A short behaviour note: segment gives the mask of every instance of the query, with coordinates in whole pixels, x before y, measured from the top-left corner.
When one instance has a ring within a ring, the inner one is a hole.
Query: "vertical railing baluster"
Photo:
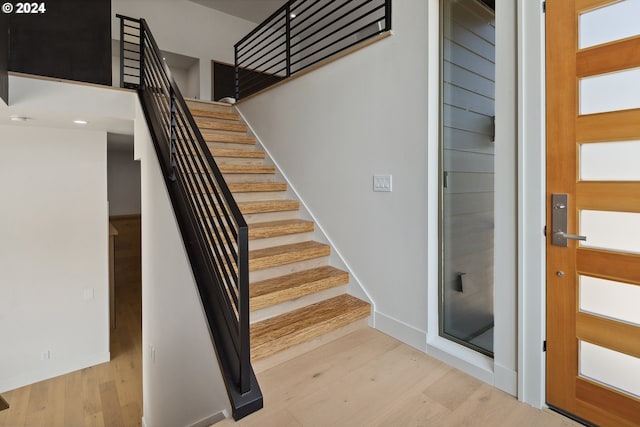
[[[120,87],[123,88],[125,87],[124,74],[125,62],[124,39],[124,30],[125,24],[124,19],[120,19]]]
[[[234,60],[235,68],[234,66],[235,88],[235,97],[236,101],[240,99],[239,76],[238,52],[238,47],[236,44],[234,47]]]
[[[140,24],[139,29],[139,69],[139,87],[140,91],[145,89],[145,69],[144,52],[145,40],[146,36],[143,23],[144,21],[142,18],[139,23]]]
[[[391,14],[392,9],[391,4],[391,0],[385,0],[385,27],[384,31],[389,31],[392,29]]]
[[[291,74],[291,5],[292,1],[288,1],[286,5],[286,11],[285,9],[286,17],[286,25],[285,29],[286,37],[286,75],[288,78]]]
[[[176,181],[176,161],[175,157],[177,152],[176,147],[177,134],[176,131],[176,102],[174,89],[172,84],[170,87],[170,126],[169,167],[171,172],[169,177],[172,181]]]

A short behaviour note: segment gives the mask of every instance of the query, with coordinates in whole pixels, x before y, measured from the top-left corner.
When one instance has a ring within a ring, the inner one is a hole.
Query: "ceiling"
[[[195,3],[218,10],[225,13],[242,18],[255,23],[260,23],[266,19],[286,2],[286,0],[189,0]]]

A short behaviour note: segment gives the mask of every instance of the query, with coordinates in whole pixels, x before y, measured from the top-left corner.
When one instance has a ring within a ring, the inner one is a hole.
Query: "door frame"
[[[518,0],[518,165],[518,254],[518,399],[538,408],[546,407],[545,355],[543,345],[546,335],[546,240],[543,232],[546,222],[546,80],[545,15],[543,11],[543,1],[537,2]]]
[[[513,258],[508,268],[499,270],[495,277],[494,312],[494,355],[493,359],[439,336],[439,240],[431,237],[427,243],[428,295],[427,353],[512,395],[518,395],[518,369],[519,361],[517,296],[519,287],[517,273],[520,260],[515,255],[518,251],[517,223],[521,221],[516,211],[521,211],[517,196],[519,177],[517,158],[518,147],[517,122],[516,84],[518,77],[515,58],[520,29],[518,24],[517,5],[509,0],[496,0],[496,59],[501,63],[511,63],[512,67],[496,68],[496,141],[511,141],[510,148],[496,155],[496,175],[512,169],[513,179],[496,179],[496,198],[499,191],[503,191],[506,197],[495,202],[514,206],[511,212],[496,210],[495,222],[500,225],[495,232],[495,259],[507,260]],[[440,0],[429,0],[428,5],[428,95],[427,99],[428,111],[428,219],[429,236],[439,236],[440,138],[440,39],[441,35],[440,16]]]

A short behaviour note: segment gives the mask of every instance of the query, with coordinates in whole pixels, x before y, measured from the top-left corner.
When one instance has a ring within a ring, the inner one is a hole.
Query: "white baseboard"
[[[209,427],[216,423],[221,421],[225,419],[226,417],[225,412],[221,411],[192,424],[188,427]]]
[[[74,360],[54,361],[50,360],[49,366],[45,368],[35,369],[28,369],[24,372],[12,377],[0,379],[0,393],[12,390],[52,378],[86,368],[110,361],[110,352],[88,356],[82,359]]]
[[[518,376],[516,371],[507,368],[499,364],[495,363],[494,366],[494,386],[499,389],[517,398],[518,388]]]
[[[399,340],[406,344],[423,352],[426,352],[426,332],[418,329],[401,321],[386,315],[375,310],[374,314],[373,327],[378,330]]]

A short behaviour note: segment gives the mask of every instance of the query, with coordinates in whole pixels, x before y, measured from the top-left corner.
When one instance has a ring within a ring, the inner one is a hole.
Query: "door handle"
[[[557,246],[566,247],[568,246],[568,240],[586,241],[588,237],[579,235],[567,233],[568,225],[568,194],[552,194],[552,231],[553,229],[552,238],[552,244]]]
[[[585,241],[588,240],[586,236],[571,234],[565,233],[561,231],[557,231],[556,234],[565,239],[568,239],[581,241]]]

